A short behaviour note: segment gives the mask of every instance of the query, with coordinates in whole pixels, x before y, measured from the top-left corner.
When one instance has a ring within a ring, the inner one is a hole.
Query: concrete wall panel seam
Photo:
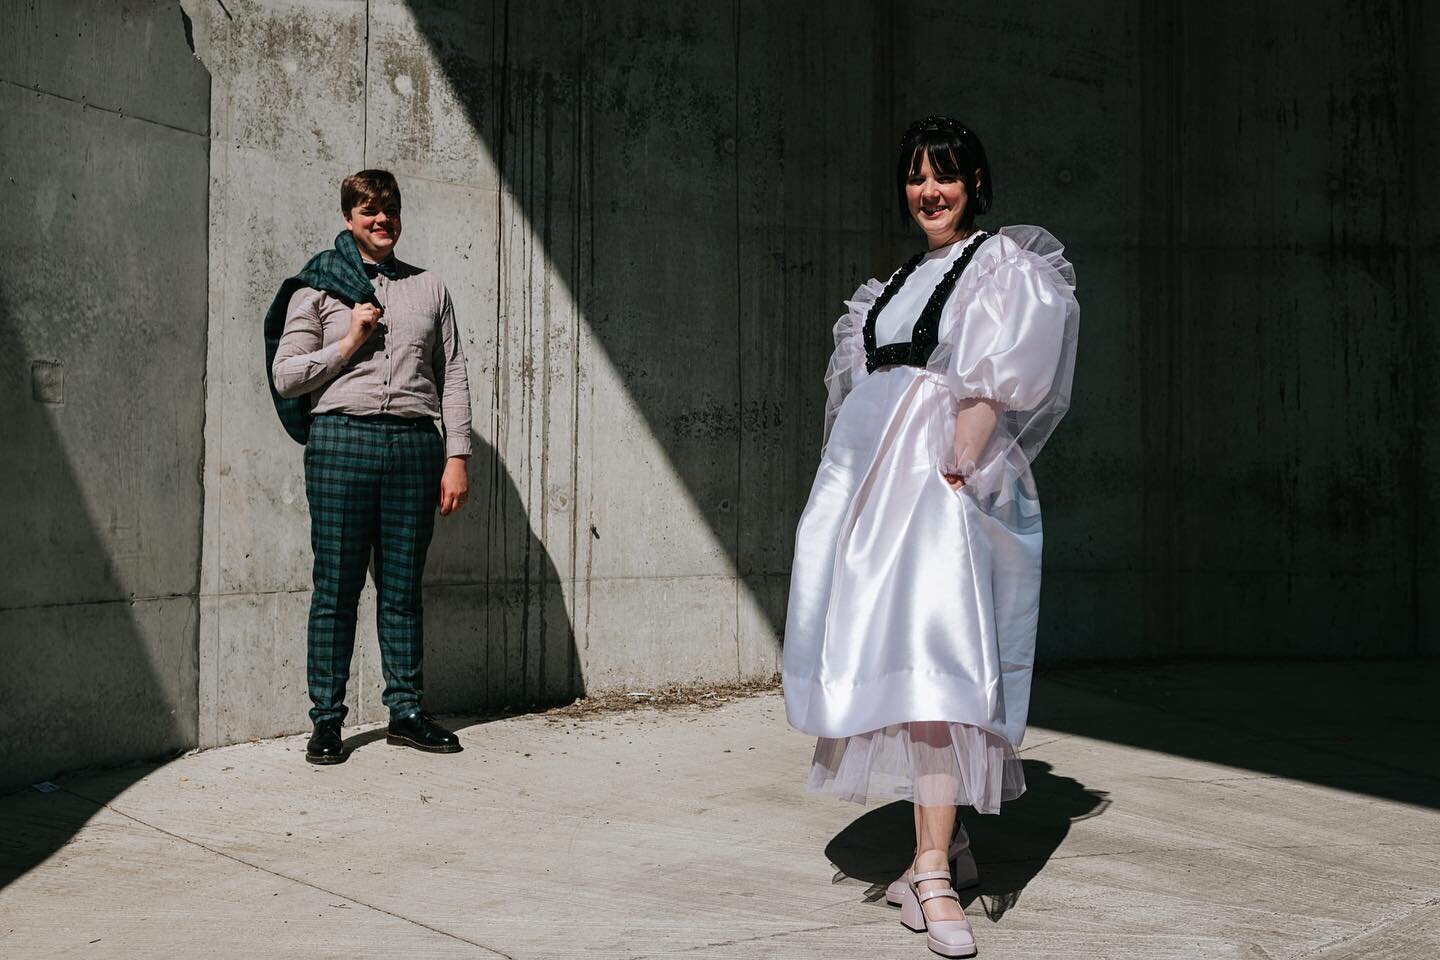
[[[124,119],[165,128],[178,132],[209,139],[209,129],[191,129],[161,120],[133,113],[127,113],[121,109],[107,107],[88,102],[84,99],[72,97],[36,86],[28,85],[4,78],[0,78],[1,84],[41,96],[51,98],[78,106],[84,109],[112,115]]]

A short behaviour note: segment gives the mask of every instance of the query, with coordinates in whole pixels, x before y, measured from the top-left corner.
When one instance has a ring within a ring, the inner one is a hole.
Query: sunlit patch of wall
[[[641,135],[595,126],[596,78],[559,54],[553,40],[569,13],[559,6],[542,36],[538,10],[527,14],[527,38],[483,10],[451,10],[444,42],[435,46],[417,14],[401,2],[330,4],[189,3],[200,55],[214,76],[214,161],[211,186],[212,323],[206,469],[207,508],[200,658],[201,739],[208,744],[304,727],[304,627],[310,560],[299,454],[271,415],[259,361],[258,318],[275,285],[340,228],[336,185],[345,174],[366,165],[393,169],[404,187],[406,225],[400,253],[444,277],[456,302],[469,364],[477,438],[471,507],[440,524],[428,574],[427,621],[431,702],[438,709],[485,709],[562,699],[585,689],[770,675],[776,670],[790,531],[774,521],[778,503],[793,514],[793,497],[776,496],[763,481],[774,457],[750,457],[759,481],[742,482],[741,446],[762,433],[778,449],[783,401],[736,389],[744,376],[743,278],[768,273],[774,250],[746,245],[777,228],[772,215],[751,226],[738,205],[734,45],[691,90],[714,87],[709,100],[686,106],[696,123],[720,124],[715,160],[685,144],[671,181],[651,184],[632,176]],[[378,718],[378,674],[367,590],[355,674],[357,717]],[[763,527],[769,554],[746,563],[740,541]],[[777,317],[766,316],[765,345],[794,340]],[[601,171],[595,137],[624,135]],[[823,365],[824,321],[809,339],[812,365]],[[668,83],[659,69],[634,74],[640,85]],[[734,37],[729,15],[707,25]],[[627,69],[607,58],[598,70]]]

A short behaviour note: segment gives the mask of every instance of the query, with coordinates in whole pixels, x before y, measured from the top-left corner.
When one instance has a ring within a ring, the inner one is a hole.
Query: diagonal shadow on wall
[[[838,90],[869,89],[871,67],[860,57],[866,38],[816,30],[814,56],[848,72],[845,85],[829,83],[809,64],[786,60],[786,42],[817,27],[822,13],[760,5],[502,3],[483,5],[407,0],[409,13],[469,124],[487,147],[503,184],[582,315],[588,337],[618,377],[664,460],[651,468],[672,474],[761,612],[771,636],[782,631],[793,532],[818,454],[822,371],[829,348],[829,319],[858,275],[872,272],[874,199],[854,186],[869,179],[869,154],[846,143],[854,132],[832,129],[822,118],[846,107]],[[392,18],[371,39],[370,84],[410,85],[415,68]],[[637,551],[651,550],[651,530],[630,530]],[[872,4],[857,3],[850,12],[868,19]],[[416,99],[415,112],[429,117],[430,101]],[[604,412],[581,411],[600,422]]]
[[[64,791],[42,792],[23,786],[69,770],[165,756],[196,745],[197,619],[205,349],[208,77],[188,54],[181,15],[166,2],[131,4],[47,4],[17,8],[0,43],[0,155],[7,174],[0,184],[0,210],[25,228],[13,237],[0,285],[0,452],[0,652],[7,667],[0,676],[0,786],[21,791],[6,804],[19,819],[0,840],[0,886],[57,851],[98,808]],[[130,765],[107,776],[99,801],[108,801],[149,769]]]
[[[40,391],[56,402],[32,399],[32,355],[20,334],[10,291],[0,288],[0,375],[8,413],[0,424],[0,448],[7,452],[0,470],[0,493],[9,505],[0,515],[0,534],[8,583],[0,604],[0,654],[7,665],[0,677],[0,766],[6,786],[24,794],[7,801],[7,828],[0,837],[0,889],[55,853],[98,811],[95,802],[58,790],[47,792],[20,784],[47,780],[66,769],[128,763],[105,776],[99,801],[105,803],[154,768],[132,760],[172,754],[195,744],[196,604],[195,596],[135,597],[115,567],[116,523],[94,513],[95,477],[82,484],[72,462],[73,421],[94,418],[97,411],[76,400],[60,403],[59,362],[39,358],[57,379]],[[36,573],[57,580],[44,587],[31,582]],[[63,418],[72,421],[68,437],[56,427]]]
[[[467,507],[449,518],[438,518],[425,581],[426,633],[425,665],[427,705],[438,712],[489,713],[564,702],[585,695],[574,634],[561,579],[553,558],[535,531],[515,482],[496,449],[473,432],[469,500]]]

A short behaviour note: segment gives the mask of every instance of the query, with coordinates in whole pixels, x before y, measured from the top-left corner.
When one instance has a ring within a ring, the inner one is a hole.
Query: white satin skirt
[[[818,737],[808,786],[850,800],[906,798],[922,804],[967,805],[987,814],[1025,790],[1017,749],[1022,742],[1028,710],[1040,587],[1041,530],[1039,505],[1027,463],[1018,451],[980,468],[983,475],[957,492],[944,479],[940,467],[952,442],[956,403],[941,379],[917,367],[885,368],[863,379],[842,404],[797,531],[783,654],[783,680],[788,722]]]

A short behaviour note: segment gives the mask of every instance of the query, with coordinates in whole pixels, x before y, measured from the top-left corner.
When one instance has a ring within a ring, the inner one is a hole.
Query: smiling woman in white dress
[[[956,818],[957,804],[992,814],[1025,789],[1017,751],[1026,726],[1042,569],[1040,507],[1030,464],[1068,406],[1079,318],[1073,271],[1055,237],[1033,225],[977,231],[974,218],[989,211],[993,194],[989,165],[978,136],[953,118],[929,117],[910,126],[902,140],[896,171],[901,209],[920,226],[928,245],[883,284],[873,278],[858,289],[834,328],[835,349],[826,377],[829,393],[822,460],[797,533],[784,647],[783,679],[788,720],[797,729],[818,736],[808,788],[854,801],[908,799],[915,803],[916,851],[911,867],[887,892],[908,928],[928,931],[931,950],[954,958],[975,954],[973,933],[951,886],[950,860],[956,861],[956,883],[974,882],[974,867]]]

